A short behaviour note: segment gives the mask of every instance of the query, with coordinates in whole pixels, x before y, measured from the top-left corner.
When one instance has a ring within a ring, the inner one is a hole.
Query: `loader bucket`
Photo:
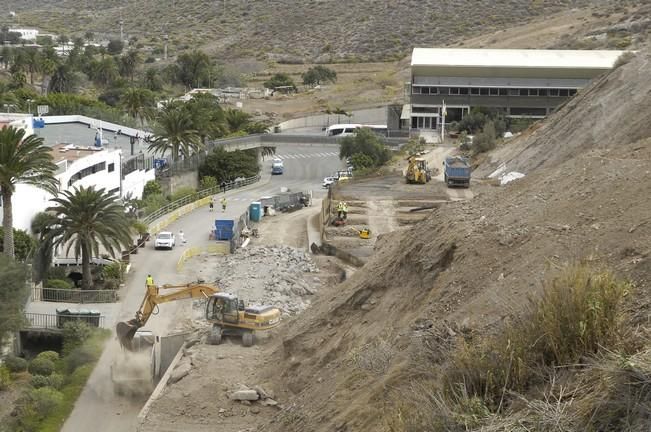
[[[119,322],[116,326],[116,334],[118,338],[120,345],[124,348],[130,351],[133,351],[132,342],[134,336],[137,331],[141,326],[136,319],[134,319],[124,322]]]

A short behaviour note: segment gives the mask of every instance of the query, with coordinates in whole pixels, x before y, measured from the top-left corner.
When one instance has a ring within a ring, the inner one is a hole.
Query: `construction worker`
[[[341,201],[340,200],[337,206],[337,210],[338,218],[341,219],[342,219],[342,217],[344,209],[344,203]]]
[[[343,212],[343,219],[346,219],[347,217],[348,210],[348,206],[346,202],[343,202],[342,210]]]
[[[147,278],[146,279],[146,285],[147,287],[152,286],[154,285],[154,281],[152,276],[150,275],[152,274],[148,274]]]
[[[222,210],[223,214],[225,212],[227,203],[226,197],[222,197],[220,202],[221,202]]]
[[[212,212],[214,207],[214,202],[213,202],[214,200],[212,196],[210,197],[209,206],[209,211]]]

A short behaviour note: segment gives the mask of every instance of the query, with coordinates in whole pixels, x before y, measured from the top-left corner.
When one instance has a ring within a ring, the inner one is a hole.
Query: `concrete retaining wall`
[[[181,188],[187,188],[198,189],[199,185],[198,171],[187,171],[189,172],[177,173],[173,176],[165,177],[162,176],[157,179],[161,186],[164,195],[172,195]]]
[[[312,127],[326,127],[333,124],[350,123],[379,124],[387,124],[387,106],[351,111],[352,116],[348,117],[340,114],[323,114],[310,116],[286,121],[279,124],[281,130]]]

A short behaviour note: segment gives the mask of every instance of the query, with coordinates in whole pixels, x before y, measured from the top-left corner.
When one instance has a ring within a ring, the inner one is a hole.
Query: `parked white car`
[[[157,236],[155,240],[155,244],[154,245],[155,249],[173,249],[175,245],[175,238],[173,233],[169,232],[160,232]]]
[[[338,181],[338,178],[334,177],[325,177],[323,181],[323,188],[329,188],[330,186]]]

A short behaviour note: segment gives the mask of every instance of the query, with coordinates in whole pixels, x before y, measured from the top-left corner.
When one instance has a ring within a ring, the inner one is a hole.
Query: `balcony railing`
[[[77,303],[81,304],[88,303],[115,303],[119,301],[118,291],[114,290],[88,290],[66,289],[45,288],[35,287],[32,292],[32,301],[39,301],[54,302]]]
[[[54,314],[32,313],[24,313],[28,323],[27,328],[44,329],[62,329],[66,322],[77,321],[82,321],[87,323],[88,325],[96,327],[104,327],[105,323],[105,317],[98,314]]]

